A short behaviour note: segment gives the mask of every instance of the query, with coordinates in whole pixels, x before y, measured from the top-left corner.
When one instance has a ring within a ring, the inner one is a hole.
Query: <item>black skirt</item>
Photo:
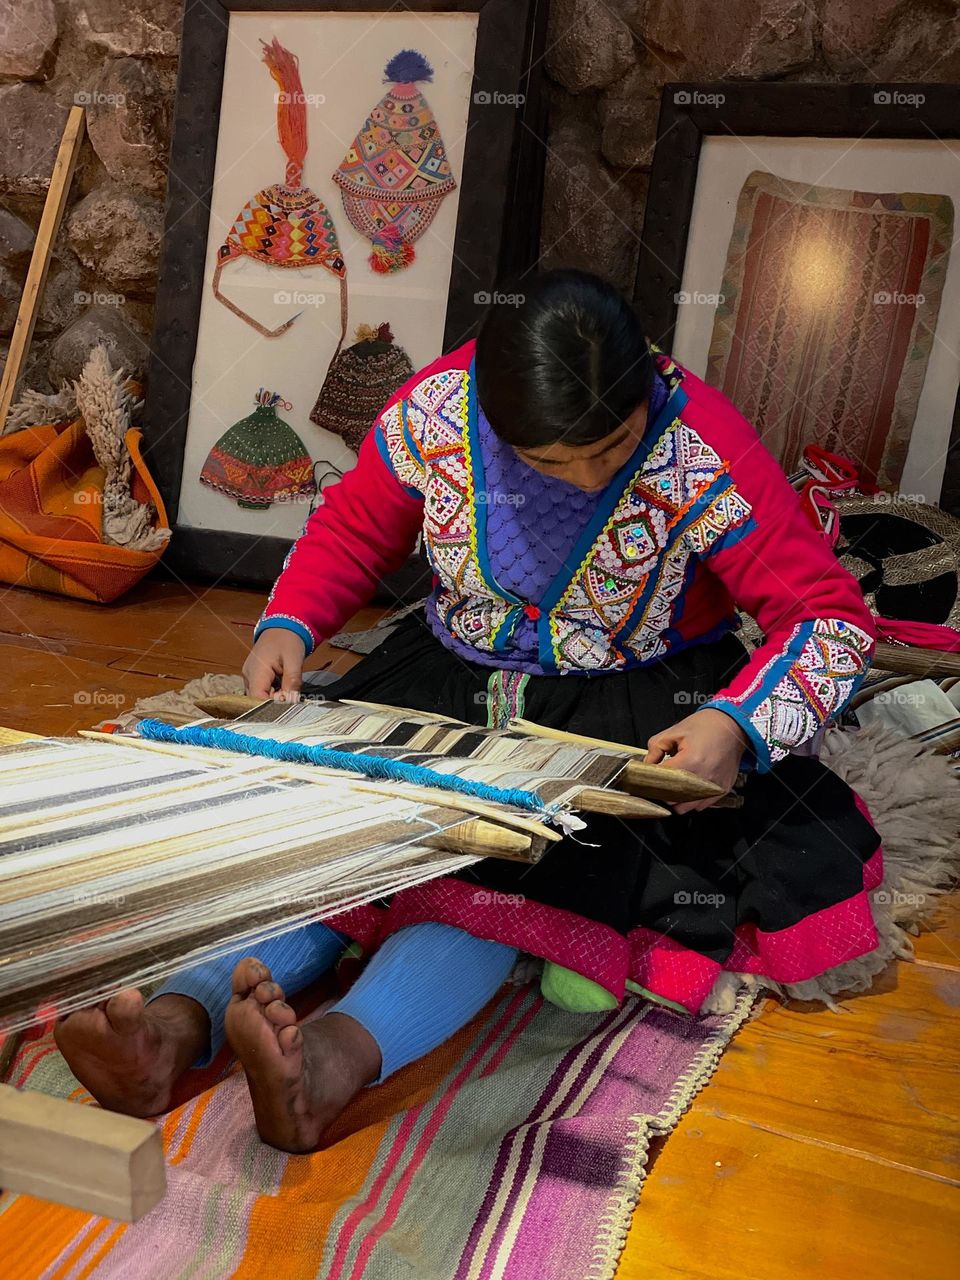
[[[689,1008],[698,1008],[721,968],[765,974],[784,983],[801,981],[877,946],[868,893],[881,879],[879,838],[850,788],[816,759],[791,755],[765,774],[750,773],[743,788],[743,807],[714,809],[658,820],[628,821],[603,815],[585,815],[587,830],[553,845],[535,866],[489,858],[452,877],[395,895],[387,914],[386,932],[420,920],[440,920],[513,945],[574,969],[621,996],[626,978]],[[648,667],[598,675],[531,676],[524,686],[524,717],[578,734],[644,747],[651,736],[684,718],[730,681],[746,660],[746,651],[734,635],[688,649]],[[491,668],[463,660],[434,637],[420,614],[405,619],[383,644],[325,692],[333,698],[355,698],[444,715],[471,723],[486,724]]]

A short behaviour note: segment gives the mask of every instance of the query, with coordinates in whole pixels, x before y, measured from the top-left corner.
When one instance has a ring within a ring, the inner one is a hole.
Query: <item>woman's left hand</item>
[[[648,742],[647,763],[682,768],[722,787],[725,795],[734,785],[748,741],[746,734],[733,718],[718,710],[706,707],[685,718],[674,726],[652,736]],[[673,806],[678,814],[705,809],[720,800],[719,796]]]

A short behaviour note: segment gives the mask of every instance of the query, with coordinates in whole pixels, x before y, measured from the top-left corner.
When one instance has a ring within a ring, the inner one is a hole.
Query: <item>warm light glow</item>
[[[802,240],[796,247],[790,269],[790,277],[794,294],[801,303],[811,309],[819,310],[834,300],[847,285],[848,278],[846,249],[835,240],[831,240],[825,234],[815,238]]]

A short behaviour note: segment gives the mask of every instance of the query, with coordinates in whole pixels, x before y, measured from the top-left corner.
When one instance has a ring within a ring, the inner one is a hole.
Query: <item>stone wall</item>
[[[55,253],[27,368],[26,383],[45,391],[76,375],[89,349],[101,338],[124,366],[142,370],[152,320],[182,0],[6,0],[0,7],[0,356],[6,348],[66,110],[75,101],[86,105],[88,129]],[[542,244],[544,265],[575,265],[599,270],[628,290],[633,285],[661,87],[667,80],[768,79],[887,82],[914,80],[953,81],[960,78],[960,21],[954,0],[576,0],[552,0],[546,58],[550,115]]]

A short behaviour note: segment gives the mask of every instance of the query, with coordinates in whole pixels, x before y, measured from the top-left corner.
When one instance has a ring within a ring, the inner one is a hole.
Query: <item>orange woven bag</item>
[[[25,427],[0,438],[0,582],[100,603],[111,603],[131,588],[159,561],[163,548],[148,552],[103,542],[104,470],[98,465],[81,417],[63,424]],[[130,427],[123,438],[132,458],[131,489],[134,500],[154,506],[157,529],[169,529],[163,503],[140,452],[141,431]]]

